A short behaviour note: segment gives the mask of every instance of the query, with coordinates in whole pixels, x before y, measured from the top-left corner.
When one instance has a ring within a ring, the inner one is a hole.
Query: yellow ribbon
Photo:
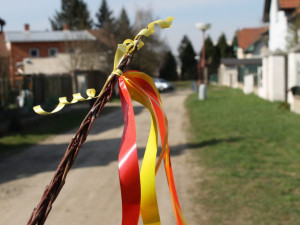
[[[122,43],[124,44],[119,44],[115,54],[114,62],[114,66],[112,74],[118,75],[122,77],[123,73],[121,70],[117,69],[125,54],[129,54],[133,51],[136,45],[138,50],[145,44],[137,38],[140,36],[145,36],[147,37],[155,32],[154,28],[155,24],[159,25],[163,29],[171,26],[172,22],[174,18],[169,16],[166,20],[157,20],[149,24],[146,28],[142,29],[134,39],[135,40],[127,39]],[[82,97],[80,93],[73,94],[73,99],[69,102],[66,97],[60,97],[59,102],[55,109],[50,112],[45,112],[40,105],[34,106],[33,109],[37,114],[43,115],[47,115],[58,112],[68,104],[73,104],[79,101],[85,101],[89,100],[93,98],[98,98],[102,93],[111,77],[109,76],[104,85],[99,95],[95,96],[96,92],[95,89],[87,89],[86,91],[88,98]]]
[[[153,22],[152,22],[145,28],[141,30],[135,38],[135,41],[138,37],[139,36],[145,36],[147,37],[154,33],[155,31],[154,26],[155,28],[155,24],[159,25],[161,29],[169,28],[171,26],[172,22],[174,19],[174,17],[168,17],[165,21],[163,20],[157,20]]]
[[[158,125],[156,115],[153,107],[148,97],[136,89],[125,77],[125,82],[131,97],[135,100],[139,102],[146,107],[149,111],[151,115],[151,125],[150,132],[142,164],[140,173],[141,185],[141,213],[144,224],[149,225],[160,225],[160,219],[158,206],[157,201],[155,183],[155,169],[157,150],[157,129]]]
[[[159,93],[151,77],[141,72],[129,71],[125,75],[124,80],[132,98],[144,105],[149,111],[151,115],[151,127],[148,141],[144,157],[140,174],[141,184],[141,213],[144,224],[160,224],[160,220],[159,215],[156,195],[155,186],[155,175],[159,167],[162,157],[164,160],[166,173],[170,191],[173,209],[178,224],[188,225],[187,224],[182,214],[178,200],[174,181],[172,173],[170,158],[170,153],[167,138],[168,140],[168,123],[163,109],[162,108],[162,104]],[[157,150],[157,128],[160,124],[155,110],[154,109],[154,105],[160,108],[160,109],[164,115],[165,133],[165,138],[161,136],[162,148],[160,156],[155,165]],[[147,84],[151,86],[159,100],[157,102],[152,95],[148,94],[139,84],[139,79],[147,82]]]
[[[61,110],[65,105],[72,104],[76,103],[80,101],[85,101],[89,100],[93,98],[98,98],[102,93],[108,82],[111,78],[113,74],[121,76],[123,75],[123,73],[120,69],[116,69],[118,70],[113,71],[106,81],[106,82],[100,93],[96,97],[96,90],[94,89],[88,89],[86,90],[87,98],[81,97],[83,96],[79,93],[77,93],[73,94],[73,99],[69,102],[67,99],[67,97],[60,97],[59,99],[59,103],[56,107],[55,109],[50,112],[48,112],[42,109],[43,108],[39,105],[33,107],[33,110],[38,114],[43,115],[47,115],[55,113]]]

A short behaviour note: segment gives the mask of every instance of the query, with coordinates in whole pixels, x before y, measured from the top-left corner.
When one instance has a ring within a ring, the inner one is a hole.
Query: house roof
[[[5,36],[3,32],[1,33],[0,34],[0,57],[3,57],[8,55],[8,52],[6,47]]]
[[[300,0],[279,0],[279,8],[282,9],[293,9],[297,8],[300,4]]]
[[[253,44],[259,40],[261,39],[262,35],[268,31],[270,29],[267,27],[261,27],[259,28],[245,28],[239,31],[237,35],[238,42],[238,46],[243,49],[246,50]]]
[[[294,10],[300,6],[300,0],[275,0],[278,1],[278,5],[280,10]],[[265,0],[264,10],[263,17],[263,22],[269,22],[269,13],[271,4],[271,0]]]
[[[16,42],[47,42],[66,41],[77,41],[92,40],[96,40],[96,38],[87,31],[86,30],[82,31],[76,31],[65,30],[61,31],[11,31],[5,32],[6,41],[15,43]]]

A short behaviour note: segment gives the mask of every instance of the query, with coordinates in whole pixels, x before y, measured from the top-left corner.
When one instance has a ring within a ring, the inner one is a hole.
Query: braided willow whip
[[[79,152],[81,147],[85,141],[94,122],[99,115],[102,111],[105,105],[111,98],[115,84],[116,84],[118,75],[113,73],[108,79],[103,88],[101,93],[81,124],[75,135],[72,139],[67,148],[65,154],[62,159],[50,183],[46,188],[42,197],[39,203],[32,213],[27,225],[40,225],[44,224],[52,208],[52,204],[53,204],[65,183],[66,177],[76,158]],[[128,64],[132,61],[134,53],[137,51],[138,47],[137,47],[140,41],[142,36],[139,36],[133,50],[129,53],[124,56],[117,69],[123,71]]]

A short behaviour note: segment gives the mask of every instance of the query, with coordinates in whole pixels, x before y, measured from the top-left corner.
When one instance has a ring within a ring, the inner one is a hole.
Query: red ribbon
[[[165,114],[162,108],[162,103],[158,92],[151,78],[145,74],[137,71],[129,71],[124,74],[124,78],[119,76],[119,82],[120,94],[125,123],[120,152],[119,157],[119,169],[121,189],[122,198],[123,216],[122,224],[137,224],[140,211],[140,182],[136,144],[136,134],[134,114],[129,92],[125,86],[128,85],[137,91],[138,95],[142,95],[146,97],[153,108],[157,120],[161,138],[162,150],[156,165],[156,173],[160,165],[161,160],[164,159],[164,165],[170,191],[173,209],[175,216],[178,225],[183,225],[187,224],[183,217],[180,206],[176,190],[171,163],[169,146],[168,143],[168,122]]]
[[[161,137],[161,143],[164,143],[165,135],[169,135],[166,132],[168,128],[168,122],[163,111],[162,110],[162,104],[160,99],[157,95],[154,89],[143,79],[137,77],[133,80],[141,86],[141,88],[151,96],[150,100],[152,103],[154,107],[159,124],[159,129]],[[182,225],[183,224],[180,205],[178,198],[174,180],[173,172],[171,164],[169,145],[166,143],[167,145],[165,151],[162,151],[163,156],[164,160],[164,164],[165,170],[167,177],[170,192],[173,205],[173,210],[176,216],[177,225],[178,224]],[[158,163],[156,168],[156,172],[158,170],[160,161]],[[137,73],[144,74],[140,72],[135,72]],[[159,103],[161,107],[160,108],[158,104],[156,103]]]
[[[124,118],[124,127],[120,150],[118,159],[119,173],[120,184],[121,188],[122,204],[122,225],[128,225],[137,224],[139,219],[140,209],[140,181],[138,159],[136,144],[136,131],[134,113],[132,104],[130,96],[125,84],[124,79],[120,76],[119,81],[120,96]]]

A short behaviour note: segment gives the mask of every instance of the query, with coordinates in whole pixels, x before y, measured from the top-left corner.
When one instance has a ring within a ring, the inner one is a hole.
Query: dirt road
[[[121,200],[118,173],[117,159],[123,127],[122,108],[100,117],[95,123],[86,142],[83,146],[74,165],[69,174],[65,185],[55,203],[46,223],[48,225],[67,225],[98,224],[113,225],[121,223]],[[18,154],[0,161],[0,224],[11,225],[21,225],[26,223],[33,209],[39,201],[46,185],[50,182],[56,168],[75,130],[73,130],[65,134],[54,136]],[[194,185],[190,153],[186,149],[186,129],[188,120],[183,103],[188,93],[187,91],[177,91],[170,93],[166,93],[162,95],[164,107],[169,121],[169,140],[175,179],[181,205],[188,224],[198,224],[197,219],[198,210],[193,199],[192,201]],[[161,166],[156,181],[158,200],[162,224],[167,225],[175,224],[172,208],[163,166]],[[135,108],[137,128],[139,158],[142,159],[150,126],[150,116],[147,111],[135,102]]]

